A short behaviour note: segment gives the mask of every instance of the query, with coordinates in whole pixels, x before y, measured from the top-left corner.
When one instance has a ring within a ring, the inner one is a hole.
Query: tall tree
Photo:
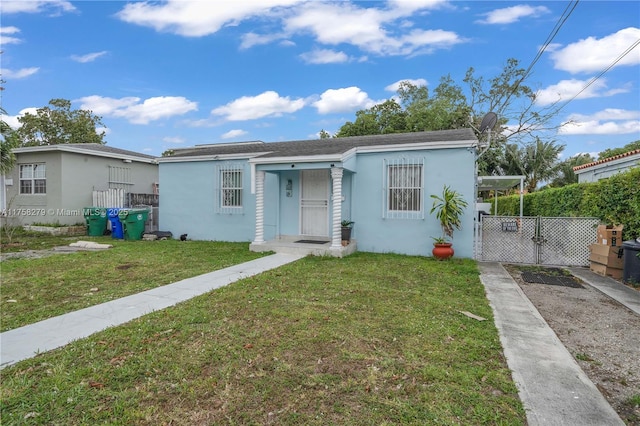
[[[356,120],[353,122],[346,122],[338,131],[335,137],[361,136],[368,135],[396,133],[403,133],[407,132],[406,125],[406,114],[403,110],[400,104],[393,99],[389,99],[366,110],[361,110],[356,113]]]
[[[505,162],[501,171],[504,175],[521,175],[525,176],[525,189],[529,192],[534,192],[540,183],[551,180],[557,175],[558,169],[558,156],[564,149],[564,145],[558,145],[553,141],[546,141],[536,138],[536,140],[522,146],[516,143],[507,144],[505,154]]]
[[[14,130],[2,119],[0,119],[0,175],[4,175],[12,170],[15,164],[15,156],[13,152],[13,149],[19,146],[19,140]],[[7,115],[4,109],[0,108],[0,116]]]
[[[498,116],[498,122],[491,135],[491,144],[478,160],[480,175],[500,174],[499,169],[504,163],[507,143],[518,143],[524,148],[538,140],[546,140],[546,131],[558,128],[550,120],[559,112],[556,104],[542,107],[536,104],[536,92],[524,83],[528,71],[519,67],[519,61],[513,58],[508,60],[504,67],[496,76],[489,78],[477,76],[474,68],[469,68],[463,80],[466,85],[465,89],[455,83],[448,75],[441,78],[438,86],[430,93],[426,86],[416,86],[407,81],[401,82],[397,94],[398,101],[391,99],[370,109],[358,111],[354,122],[346,122],[335,136],[367,135],[387,133],[453,129],[471,126],[478,130],[482,119],[489,112],[495,112]],[[479,139],[486,140],[487,136],[478,133]]]
[[[21,146],[33,146],[75,143],[97,143],[104,144],[105,130],[100,131],[96,129],[104,126],[100,117],[87,110],[71,110],[71,101],[63,99],[51,99],[48,106],[37,109],[35,115],[28,113],[17,119],[22,125],[15,131],[20,141]]]
[[[608,158],[638,149],[640,149],[640,140],[637,140],[619,148],[615,148],[605,149],[604,151],[600,152],[598,156],[598,160],[600,160]]]
[[[553,187],[560,187],[576,183],[578,183],[578,176],[574,173],[573,168],[581,165],[590,163],[596,160],[591,155],[587,153],[582,154],[578,154],[567,159],[559,163],[557,170],[557,176],[551,181],[550,186]]]
[[[441,78],[438,86],[434,90],[430,98],[425,87],[424,90],[406,83],[402,83],[398,92],[401,99],[405,99],[406,105],[408,127],[410,131],[443,130],[468,127],[471,111],[461,88],[448,75]],[[406,99],[406,93],[411,94],[410,98]],[[411,90],[403,91],[406,87]]]
[[[469,68],[463,81],[468,85],[470,96],[470,107],[473,112],[474,127],[478,129],[481,119],[489,112],[495,112],[498,116],[498,124],[492,133],[491,146],[479,161],[479,168],[480,174],[488,175],[495,174],[506,151],[506,145],[516,143],[525,148],[538,140],[547,140],[547,131],[556,129],[560,126],[551,124],[551,120],[558,112],[557,103],[542,107],[536,104],[536,92],[523,82],[527,76],[526,70],[520,68],[518,59],[510,58],[500,73],[495,77],[487,79],[481,76],[476,76],[474,68]]]
[[[328,132],[323,129],[319,132],[319,135],[320,139],[327,139],[331,138],[331,136]]]

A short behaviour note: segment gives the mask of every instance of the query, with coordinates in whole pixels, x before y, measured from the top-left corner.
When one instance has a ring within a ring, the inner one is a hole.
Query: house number
[[[518,225],[517,221],[511,221],[507,222],[503,222],[501,223],[503,232],[517,232],[518,230]]]

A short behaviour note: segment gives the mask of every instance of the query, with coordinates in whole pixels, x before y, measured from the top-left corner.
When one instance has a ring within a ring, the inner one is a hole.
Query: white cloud
[[[312,105],[317,109],[318,113],[323,114],[346,112],[353,112],[357,110],[369,108],[377,103],[369,98],[368,94],[357,87],[349,87],[338,89],[330,89],[322,93],[319,100],[315,101]]]
[[[182,137],[165,137],[161,140],[163,140],[163,142],[174,144],[182,144],[187,141]]]
[[[450,2],[446,0],[388,0],[387,3],[391,9],[400,11],[404,14],[410,14],[417,10],[428,9],[437,9],[447,5]]]
[[[68,1],[58,0],[22,0],[18,1],[2,1],[2,14],[21,13],[38,13],[47,11],[56,14],[64,12],[70,12],[77,9]]]
[[[244,49],[281,40],[287,40],[296,33],[311,34],[319,44],[328,45],[350,44],[364,51],[384,55],[408,55],[429,53],[436,49],[447,48],[466,41],[455,33],[448,31],[411,29],[414,23],[409,20],[416,13],[445,6],[447,1],[411,0],[395,0],[384,3],[360,3],[368,5],[384,4],[382,8],[357,6],[349,2],[327,3],[298,0],[275,0],[228,2],[189,2],[177,0],[170,0],[164,3],[138,2],[128,4],[116,15],[123,21],[189,37],[201,37],[215,33],[225,26],[234,26],[248,19],[269,20],[269,24],[280,21],[282,29],[275,29],[271,25],[267,34],[252,32],[242,35],[240,48]]]
[[[11,35],[19,33],[20,29],[11,25],[10,27],[0,27],[0,45],[17,44],[22,42],[22,40],[16,37],[11,36]]]
[[[535,7],[527,5],[517,5],[511,7],[503,8],[494,10],[488,13],[484,14],[485,18],[481,20],[476,21],[477,23],[486,24],[510,24],[518,21],[522,18],[531,17],[537,17],[550,12],[548,8],[544,6],[537,6]]]
[[[38,72],[40,68],[38,67],[31,67],[29,68],[23,68],[18,70],[14,70],[3,68],[0,71],[3,77],[7,78],[20,79],[28,77]]]
[[[93,95],[76,100],[81,103],[81,109],[90,110],[99,115],[124,118],[131,123],[136,124],[148,124],[149,122],[181,115],[191,111],[197,110],[197,103],[189,100],[183,97],[155,97],[149,98],[140,103],[141,99],[136,97],[128,97],[117,99]]]
[[[246,135],[248,132],[243,130],[237,129],[236,129],[228,131],[221,136],[222,139],[231,139]]]
[[[640,39],[640,29],[630,27],[600,39],[589,37],[561,48],[554,44],[554,50],[551,54],[551,58],[554,62],[554,68],[572,73],[589,72],[595,72],[604,70],[629,48]],[[615,66],[634,65],[640,64],[640,45],[636,47],[620,60]]]
[[[640,111],[635,111],[616,109],[606,109],[590,115],[574,114],[569,116],[567,121],[562,124],[559,133],[565,135],[581,135],[596,134],[600,135],[613,134],[627,134],[640,133]]]
[[[269,14],[271,9],[294,5],[303,0],[275,0],[220,2],[170,0],[165,3],[159,4],[144,2],[128,3],[117,15],[120,19],[126,22],[153,28],[157,31],[164,31],[190,37],[199,37],[214,34],[225,26],[233,26],[246,19],[253,17],[262,17]]]
[[[417,10],[433,3],[413,3],[413,7],[406,7],[391,9],[362,8],[346,2],[328,4],[319,2],[309,2],[296,9],[293,15],[285,19],[284,27],[286,32],[290,34],[299,33],[311,33],[319,43],[326,45],[350,44],[364,51],[382,55],[408,55],[416,53],[427,53],[439,48],[448,48],[454,45],[465,41],[453,32],[441,30],[412,30],[408,33],[393,36],[386,28],[395,28],[399,31],[406,28],[406,21],[395,23],[398,19],[408,17]],[[409,6],[410,2],[397,2],[391,4],[397,6]]]
[[[103,131],[105,135],[109,135],[111,132],[111,130],[109,128],[105,127],[98,127],[95,129],[97,134],[103,133]]]
[[[276,91],[267,91],[254,97],[247,96],[239,98],[223,106],[216,108],[211,111],[212,114],[222,116],[228,121],[240,121],[256,119],[266,117],[279,117],[286,113],[292,113],[297,111],[305,106],[305,101],[299,98],[292,101],[289,97],[281,97]]]
[[[327,49],[316,49],[316,50],[309,52],[301,54],[300,56],[306,63],[317,64],[341,63],[349,61],[348,55],[343,52],[338,52],[333,50]]]
[[[598,120],[635,120],[640,119],[640,111],[626,110],[619,109],[613,108],[607,108],[603,110],[590,115],[576,114],[571,114],[570,119],[582,121],[591,119]]]
[[[20,110],[18,114],[14,116],[0,114],[0,116],[5,123],[6,123],[13,129],[18,129],[21,125],[17,118],[24,116],[25,114],[29,114],[36,115],[38,108],[32,107]]]
[[[541,106],[551,105],[556,102],[563,101],[568,101],[576,95],[576,99],[581,99],[596,98],[612,96],[616,94],[628,92],[628,88],[607,89],[607,79],[602,78],[595,81],[587,88],[583,92],[579,92],[585,88],[589,81],[573,79],[569,80],[564,80],[540,90],[536,94],[536,103]]]
[[[82,63],[86,63],[91,62],[102,56],[106,55],[109,52],[105,51],[101,51],[99,52],[90,53],[83,55],[72,55],[71,58],[75,61]]]
[[[241,36],[241,40],[240,49],[248,49],[254,46],[263,45],[268,44],[275,41],[280,40],[285,36],[282,34],[258,34],[251,32]],[[280,44],[286,44],[284,40]]]
[[[400,86],[400,83],[404,82],[408,82],[413,85],[418,87],[423,86],[427,86],[428,84],[427,80],[423,79],[403,79],[389,85],[385,87],[385,91],[396,92],[397,92]]]

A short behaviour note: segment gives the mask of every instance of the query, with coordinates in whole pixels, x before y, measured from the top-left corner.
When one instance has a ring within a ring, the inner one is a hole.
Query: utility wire
[[[563,105],[558,108],[555,112],[556,113],[563,109],[569,103],[574,100],[589,87],[596,81],[612,68],[628,54],[636,47],[640,44],[640,39],[638,39],[609,65],[608,67],[601,71],[598,75],[593,77],[585,86],[572,97],[566,101]]]
[[[565,9],[563,13],[543,44],[527,69],[520,79],[515,84],[513,88],[509,93],[502,106],[497,110],[501,113],[506,107],[511,96],[516,92],[520,85],[530,74],[532,69],[552,41],[558,33],[561,28],[578,5],[579,0],[575,0],[575,2],[570,2]]]

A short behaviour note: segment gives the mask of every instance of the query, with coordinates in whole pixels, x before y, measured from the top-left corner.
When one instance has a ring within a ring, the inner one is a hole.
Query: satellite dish
[[[492,130],[495,126],[497,122],[497,114],[493,112],[488,112],[484,117],[480,125],[479,132],[483,133],[487,130]]]

